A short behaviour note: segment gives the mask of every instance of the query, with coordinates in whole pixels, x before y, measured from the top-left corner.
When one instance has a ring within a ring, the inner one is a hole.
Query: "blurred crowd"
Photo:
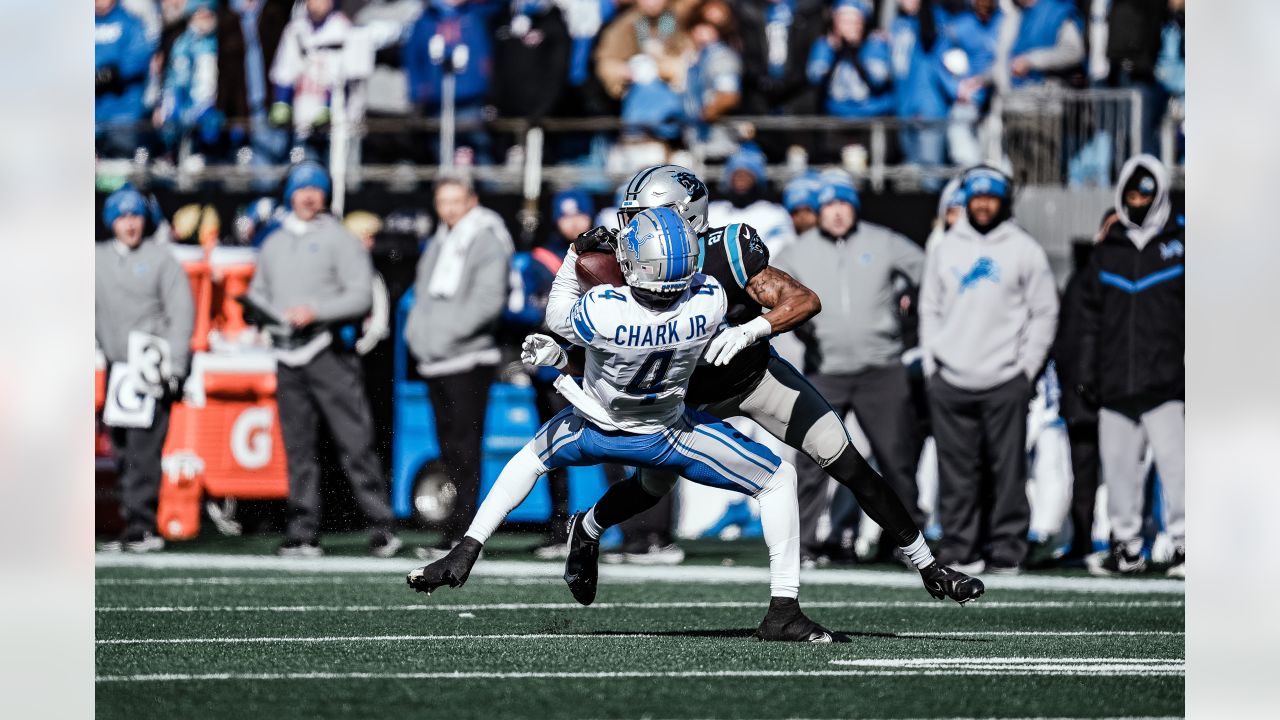
[[[726,158],[753,129],[719,122],[737,116],[898,118],[893,155],[919,166],[972,165],[991,155],[982,152],[978,128],[995,103],[1031,102],[1045,88],[1129,87],[1141,93],[1143,151],[1156,152],[1156,132],[1169,107],[1183,102],[1185,51],[1182,0],[510,0],[96,0],[96,151],[103,157],[280,166],[307,157],[325,159],[331,129],[340,123],[374,128],[362,146],[367,161],[439,163],[439,147],[428,124],[416,135],[407,119],[438,119],[449,101],[459,126],[454,165],[501,163],[520,150],[510,135],[492,131],[493,120],[602,117],[620,118],[620,129],[563,135],[546,152],[556,162],[614,161],[629,170],[668,159],[674,150],[697,146],[704,157]],[[799,149],[823,164],[838,156],[850,167],[866,149],[866,131],[761,133],[753,138],[772,163]]]
[[[939,558],[967,571],[1013,572],[1063,563],[1086,564],[1097,574],[1141,573],[1152,558],[1183,575],[1184,230],[1172,202],[1168,170],[1152,155],[1135,156],[1126,163],[1093,245],[1064,290],[1055,283],[1042,245],[1013,218],[1014,183],[997,168],[976,165],[941,192],[933,233],[924,247],[889,228],[866,220],[853,178],[841,169],[803,175],[786,184],[780,204],[753,193],[764,181],[762,154],[737,152],[708,204],[712,227],[744,222],[757,226],[773,264],[818,293],[824,309],[811,323],[773,342],[845,418],[857,444],[939,545]],[[484,205],[466,174],[441,179],[428,200],[431,219],[411,230],[416,263],[412,277],[390,292],[369,258],[376,237],[406,221],[354,212],[341,219],[326,212],[333,186],[325,167],[307,160],[290,171],[279,212],[257,229],[256,268],[244,299],[246,314],[275,358],[278,408],[290,482],[283,555],[321,555],[318,433],[327,425],[359,507],[370,522],[372,553],[392,556],[401,550],[376,444],[363,364],[373,349],[390,341],[388,309],[409,285],[415,294],[403,326],[406,377],[425,383],[453,502],[439,546],[420,550],[437,557],[459,540],[478,502],[487,405],[495,382],[533,384],[538,416],[546,419],[565,406],[545,372],[533,372],[514,359],[523,335],[541,328],[552,279],[573,240],[596,224],[616,227],[616,213],[579,188],[555,195],[548,227],[530,244],[514,240],[501,214]],[[102,218],[112,237],[97,246],[97,339],[109,364],[129,361],[132,330],[167,337],[174,353],[146,392],[156,399],[155,419],[142,426],[112,429],[126,527],[118,548],[156,550],[156,499],[169,406],[183,396],[194,308],[170,237],[180,236],[144,195],[127,186],[107,197]],[[892,543],[877,543],[877,528],[860,511],[851,493],[799,456],[803,557],[811,565],[894,558]],[[648,563],[681,561],[671,499],[624,525],[620,560]],[[552,510],[541,558],[563,553],[569,497],[567,475],[551,475]],[[759,532],[749,504],[732,504],[704,533],[722,536]],[[626,468],[607,468],[611,482],[626,477]]]

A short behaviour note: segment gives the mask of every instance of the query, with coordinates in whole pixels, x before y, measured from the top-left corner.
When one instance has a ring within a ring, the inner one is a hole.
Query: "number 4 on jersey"
[[[675,350],[671,349],[653,353],[647,356],[632,380],[625,388],[627,393],[633,395],[644,395],[641,405],[654,403],[657,393],[664,390],[664,383]]]

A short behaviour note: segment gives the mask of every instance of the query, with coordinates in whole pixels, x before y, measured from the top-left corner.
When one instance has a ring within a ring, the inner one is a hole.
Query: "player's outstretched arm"
[[[784,271],[770,265],[750,279],[746,287],[748,294],[762,306],[769,309],[762,317],[769,322],[772,334],[780,334],[793,330],[806,322],[821,311],[821,302],[817,294]]]

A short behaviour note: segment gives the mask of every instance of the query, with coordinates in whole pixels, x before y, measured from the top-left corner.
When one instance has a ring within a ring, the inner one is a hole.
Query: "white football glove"
[[[534,333],[527,336],[522,344],[521,361],[527,365],[552,367],[563,369],[567,364],[568,358],[567,354],[554,339],[546,335]]]
[[[726,365],[742,350],[760,340],[769,336],[772,332],[772,328],[768,320],[761,316],[741,325],[726,328],[714,337],[708,345],[703,356],[706,362],[718,366]]]

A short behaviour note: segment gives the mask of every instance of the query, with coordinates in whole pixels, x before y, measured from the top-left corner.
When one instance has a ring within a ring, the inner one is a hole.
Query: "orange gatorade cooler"
[[[184,402],[174,406],[163,461],[165,477],[161,487],[157,529],[168,539],[186,539],[198,535],[202,500],[204,496],[268,499],[286,498],[288,487],[283,442],[274,398],[276,381],[274,357],[266,350],[247,350],[233,353],[198,353],[194,356]]]

